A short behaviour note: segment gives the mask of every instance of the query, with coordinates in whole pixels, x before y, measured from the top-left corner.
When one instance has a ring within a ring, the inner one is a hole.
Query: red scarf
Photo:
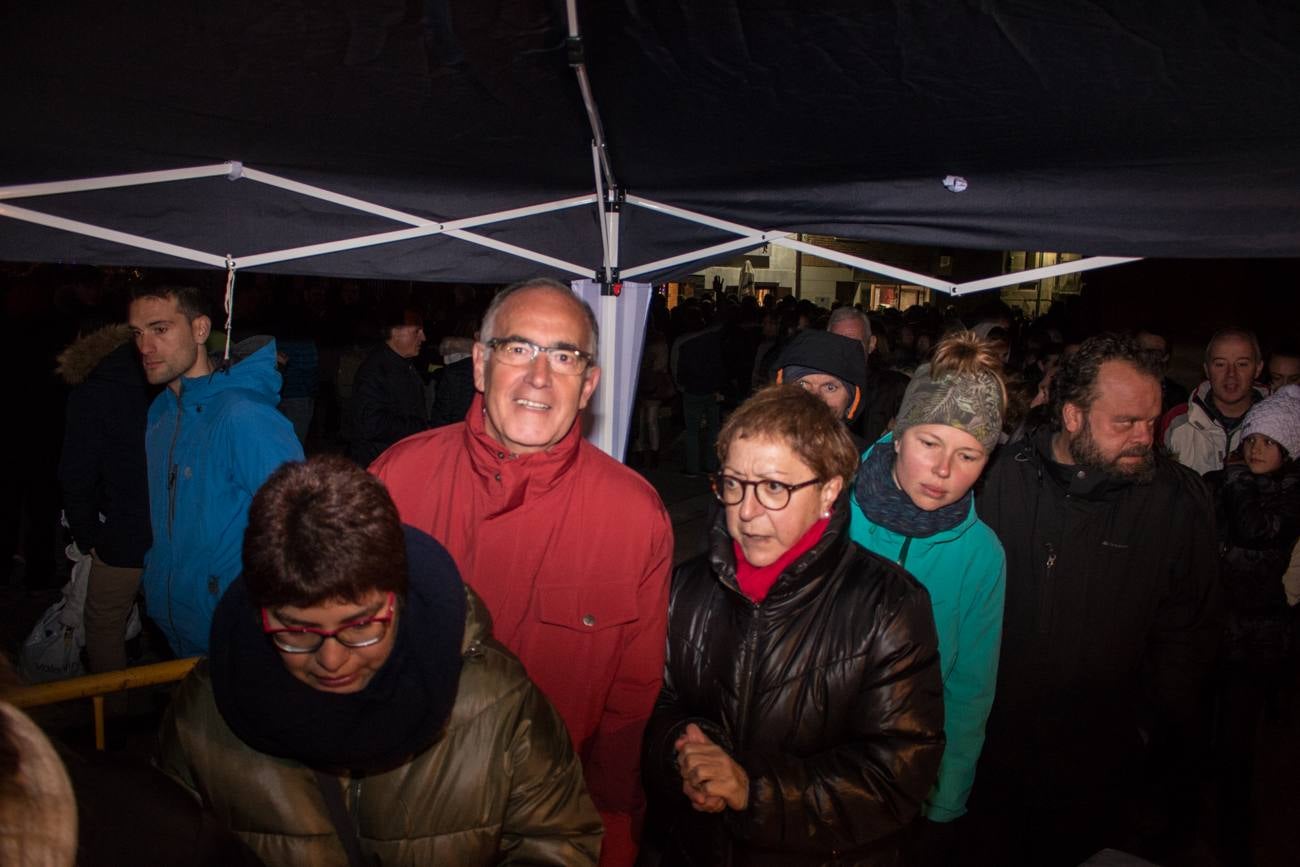
[[[745,558],[740,545],[733,540],[733,549],[735,557],[737,582],[742,592],[757,604],[762,602],[784,570],[799,557],[813,547],[821,538],[829,523],[829,518],[822,518],[813,524],[797,542],[774,562],[764,567],[753,566]]]

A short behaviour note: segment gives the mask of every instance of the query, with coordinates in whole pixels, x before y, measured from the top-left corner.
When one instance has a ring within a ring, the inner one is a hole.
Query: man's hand
[[[740,811],[747,807],[749,780],[745,771],[720,747],[706,736],[695,723],[687,724],[685,732],[675,743],[678,765],[683,781],[683,791],[696,810],[703,812],[720,812],[725,808]]]

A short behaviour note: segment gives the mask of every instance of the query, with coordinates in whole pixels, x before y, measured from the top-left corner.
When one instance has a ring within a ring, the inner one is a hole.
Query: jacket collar
[[[764,608],[783,607],[813,597],[818,591],[822,583],[839,562],[847,545],[851,493],[847,486],[834,505],[828,526],[817,544],[787,567],[778,578],[761,604]],[[732,540],[727,530],[725,508],[719,511],[710,532],[710,560],[714,573],[725,587],[749,601],[739,587],[736,577],[736,566]]]
[[[253,392],[273,403],[277,403],[281,382],[281,376],[276,366],[276,348],[274,339],[268,336],[254,336],[240,342],[231,348],[231,359],[229,363],[214,363],[212,372],[206,375],[181,379],[181,397],[187,406],[202,402],[223,391],[238,388]]]
[[[547,492],[560,484],[577,460],[581,444],[581,421],[576,419],[567,434],[553,446],[545,451],[519,456],[513,455],[486,430],[484,398],[481,392],[476,394],[466,417],[464,441],[474,472],[486,483],[499,483],[504,485],[509,505],[517,505],[529,498]]]
[[[1040,471],[1040,479],[1044,474],[1068,495],[1088,500],[1103,500],[1115,493],[1136,484],[1131,480],[1114,477],[1102,471],[1087,469],[1076,465],[1059,463],[1055,460],[1052,445],[1056,432],[1046,425],[1036,432],[1029,447],[1037,459]]]

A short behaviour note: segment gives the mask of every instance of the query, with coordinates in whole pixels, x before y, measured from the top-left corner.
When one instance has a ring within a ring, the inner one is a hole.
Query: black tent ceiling
[[[630,193],[749,226],[906,243],[989,249],[1056,249],[1112,256],[1300,256],[1300,13],[1292,2],[836,2],[812,4],[787,0],[607,0],[577,3],[585,57],[618,185]],[[0,129],[0,187],[207,165],[229,161],[437,223],[595,192],[591,132],[564,44],[564,3],[551,0],[249,0],[7,3],[0,58],[9,104]],[[92,224],[240,260],[257,253],[409,228],[416,225],[254,182],[213,177],[146,186],[0,199],[0,216],[29,211]],[[504,281],[552,269],[437,232],[402,241],[265,265],[272,271],[433,280]],[[588,205],[472,228],[475,233],[596,270],[602,259],[596,206]],[[0,259],[175,265],[175,258],[14,219],[0,219]],[[656,261],[737,236],[628,205],[620,215],[621,265]],[[964,193],[943,186],[949,174],[965,178]]]

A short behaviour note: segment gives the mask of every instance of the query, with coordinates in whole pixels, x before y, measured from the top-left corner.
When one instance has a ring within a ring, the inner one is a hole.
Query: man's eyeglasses
[[[383,614],[345,624],[334,630],[324,630],[313,627],[275,627],[270,623],[268,609],[261,609],[263,631],[280,650],[287,653],[311,653],[320,649],[326,639],[332,638],[347,648],[363,648],[377,644],[383,640],[394,617],[395,594],[389,591]]]
[[[502,363],[513,366],[525,366],[531,364],[540,352],[545,354],[552,372],[563,375],[579,375],[585,372],[592,362],[592,354],[570,347],[560,346],[544,347],[518,337],[488,339],[485,343]]]
[[[774,511],[781,510],[788,505],[794,492],[806,487],[820,483],[820,479],[815,478],[799,484],[787,484],[773,479],[743,480],[720,472],[711,477],[712,489],[716,498],[724,505],[731,506],[740,504],[743,500],[747,488],[753,487],[758,503],[765,508]]]

